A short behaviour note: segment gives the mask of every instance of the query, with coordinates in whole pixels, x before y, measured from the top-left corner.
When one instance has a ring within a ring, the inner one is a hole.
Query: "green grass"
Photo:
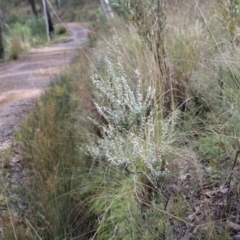
[[[36,18],[31,11],[30,5],[25,3],[19,4],[12,1],[8,2],[4,0],[1,4],[3,11],[8,10],[4,16],[3,21],[7,23],[3,25],[5,56],[5,60],[17,60],[23,52],[28,52],[31,48],[48,44],[46,34],[46,30],[45,23],[41,9],[41,5],[36,2],[36,6],[38,13],[38,18]],[[102,17],[102,13],[99,2],[94,0],[90,1],[82,1],[77,3],[73,0],[67,2],[63,2],[62,7],[58,10],[55,5],[55,1],[50,1],[52,5],[51,16],[53,20],[53,24],[59,24],[59,17],[61,18],[61,22],[82,22],[86,24],[91,27],[92,24],[98,26],[92,23],[97,21],[97,19]],[[54,36],[52,40],[57,43],[62,37],[62,35],[66,35],[67,30],[63,27],[56,27]],[[21,15],[17,14],[21,11]]]
[[[31,188],[36,191],[32,192],[30,198],[34,208],[39,211],[45,220],[40,217],[36,217],[35,221],[40,223],[35,227],[38,229],[43,228],[42,233],[39,234],[53,240],[57,236],[70,236],[74,235],[73,225],[81,211],[81,200],[77,197],[74,189],[78,186],[80,180],[76,176],[76,171],[80,166],[81,157],[79,155],[78,142],[80,137],[75,135],[74,118],[73,113],[77,106],[77,103],[72,103],[71,95],[73,92],[73,83],[69,82],[69,77],[62,75],[60,81],[57,86],[53,86],[49,92],[45,95],[38,105],[36,110],[38,117],[30,118],[25,126],[30,126],[20,132],[21,137],[32,144],[24,144],[23,148],[26,153],[25,160],[28,165],[32,166],[32,170],[36,178],[33,179]],[[49,222],[55,224],[51,224],[49,229]]]

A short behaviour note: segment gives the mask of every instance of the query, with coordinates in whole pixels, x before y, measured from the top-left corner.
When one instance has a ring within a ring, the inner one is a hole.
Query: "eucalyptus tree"
[[[3,15],[1,9],[0,10],[0,61],[4,59],[4,51],[3,36],[2,31],[3,19]]]
[[[46,33],[48,41],[50,41],[51,37],[51,33],[52,35],[54,31],[54,28],[51,17],[48,5],[48,0],[42,0],[43,8],[44,15],[46,27]]]
[[[1,62],[4,58],[4,49],[3,42],[2,27],[2,22],[0,19],[0,60]]]
[[[114,16],[110,6],[108,0],[100,0],[102,8],[107,19],[109,19],[113,17]]]
[[[32,11],[36,18],[38,17],[38,14],[36,8],[35,0],[29,0],[29,4],[31,5]]]
[[[55,0],[56,5],[59,10],[61,6],[61,0]]]

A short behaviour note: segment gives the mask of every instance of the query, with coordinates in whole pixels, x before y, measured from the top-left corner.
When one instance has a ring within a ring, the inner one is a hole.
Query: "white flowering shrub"
[[[141,79],[139,71],[137,69],[135,72],[137,80],[137,85],[135,93],[133,91],[130,87],[127,78],[123,64],[122,57],[118,55],[117,60],[116,66],[113,65],[113,60],[106,57],[105,61],[107,66],[107,75],[106,79],[104,79],[96,73],[92,77],[93,84],[94,84],[100,94],[107,103],[108,104],[104,106],[100,106],[97,102],[95,105],[100,115],[103,116],[108,123],[107,128],[112,128],[112,130],[119,131],[128,130],[137,123],[141,126],[145,121],[146,116],[149,111],[150,113],[151,104],[154,96],[155,90],[150,87],[148,88],[146,96],[144,101],[141,91]],[[114,41],[117,49],[119,43],[115,36]],[[106,127],[102,126],[102,130],[106,131]],[[114,50],[116,54],[119,54],[117,50]]]
[[[98,113],[107,121],[107,124],[103,124],[91,119],[94,123],[100,127],[103,133],[103,138],[99,139],[97,145],[90,148],[89,151],[94,158],[99,159],[103,159],[116,166],[123,166],[130,171],[145,171],[152,176],[156,177],[167,171],[166,162],[161,158],[169,149],[174,140],[174,129],[176,121],[177,112],[172,113],[167,120],[163,121],[159,120],[156,122],[157,117],[152,104],[154,96],[155,90],[150,87],[148,88],[145,99],[142,97],[142,86],[140,74],[138,70],[135,71],[137,82],[137,86],[135,92],[130,87],[123,64],[122,57],[118,55],[116,65],[110,58],[106,58],[107,73],[107,77],[103,78],[96,74],[92,75],[92,81],[101,97],[105,100],[106,104],[102,106],[95,102]],[[156,123],[160,128],[159,132],[156,132]]]
[[[144,138],[132,132],[125,134],[120,133],[115,135],[115,131],[111,127],[109,128],[106,127],[106,137],[98,140],[98,146],[91,147],[90,151],[93,157],[97,159],[102,158],[106,159],[110,163],[116,166],[123,166],[129,170],[133,172],[146,171],[150,177],[158,177],[168,172],[167,165],[169,164],[165,161],[163,161],[163,156],[167,153],[171,151],[171,146],[174,141],[174,127],[176,123],[177,116],[177,112],[174,112],[170,118],[166,121],[162,123],[162,127],[161,138],[157,142],[155,134],[153,119],[149,119],[145,126],[145,131],[148,135]]]

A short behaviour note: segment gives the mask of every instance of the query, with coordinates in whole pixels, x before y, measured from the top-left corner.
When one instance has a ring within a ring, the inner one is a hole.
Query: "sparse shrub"
[[[109,2],[113,10],[119,14],[119,15],[123,15],[125,14],[124,1],[125,0],[110,0]]]
[[[6,23],[10,25],[14,24],[18,22],[18,23],[22,23],[22,22],[19,17],[20,16],[18,16],[14,14],[12,16],[11,14],[8,18],[7,16]]]
[[[102,132],[102,138],[94,139],[92,145],[88,146],[89,154],[99,166],[92,168],[91,173],[98,176],[101,168],[104,175],[96,178],[101,182],[91,184],[98,186],[102,184],[101,191],[96,191],[96,197],[93,196],[91,201],[91,209],[93,213],[98,214],[99,222],[96,227],[96,231],[94,235],[98,239],[110,239],[117,236],[120,239],[124,237],[128,239],[157,239],[161,238],[165,235],[171,235],[167,227],[168,218],[163,214],[163,201],[161,189],[159,187],[162,179],[169,174],[168,167],[169,154],[175,140],[175,129],[178,116],[178,112],[174,111],[167,119],[162,119],[154,104],[155,90],[150,87],[145,91],[141,75],[138,70],[135,70],[135,86],[132,88],[131,80],[126,72],[125,67],[123,62],[124,56],[119,49],[120,42],[119,37],[114,36],[112,51],[111,49],[108,54],[116,57],[113,59],[107,56],[105,60],[106,66],[106,77],[96,74],[92,75],[92,80],[97,90],[95,97],[95,105],[98,112],[105,121],[101,122],[91,118],[91,120]],[[148,228],[143,230],[143,226],[151,222]],[[144,217],[140,214],[144,213]]]
[[[25,25],[30,29],[32,36],[37,37],[41,37],[45,36],[45,23],[43,18],[37,18],[37,20],[35,17],[31,18],[27,20]]]
[[[22,42],[21,38],[17,35],[13,35],[10,40],[10,50],[9,55],[10,59],[17,60],[22,50]]]
[[[13,32],[11,33],[17,35],[21,38],[22,42],[29,42],[31,37],[31,31],[28,26],[20,24],[21,23],[18,23],[14,24],[11,31]]]
[[[224,3],[220,12],[221,14],[220,20],[222,23],[223,28],[225,31],[229,36],[232,42],[235,36],[238,24],[240,23],[239,12],[240,1],[238,0],[229,0]]]
[[[6,54],[10,59],[14,59],[14,60],[18,59],[19,56],[22,51],[27,49],[29,48],[31,36],[30,29],[24,25],[22,25],[18,23],[14,24],[8,36],[6,36],[6,50],[7,54]]]
[[[19,56],[20,53],[27,50],[32,46],[36,44],[41,43],[45,37],[45,27],[43,19],[37,19],[33,18],[28,20],[25,24],[22,24],[18,22],[12,25],[8,33],[5,38],[6,44],[7,53],[6,55],[10,57],[8,58],[14,59],[16,60]]]
[[[63,35],[67,33],[67,29],[63,26],[59,26],[56,30],[56,34],[59,35]]]
[[[137,81],[136,91],[134,92],[129,85],[127,76],[124,67],[122,58],[116,50],[117,65],[113,64],[113,59],[106,58],[107,68],[107,77],[104,79],[96,73],[92,78],[93,82],[105,103],[105,105],[101,106],[95,102],[95,105],[98,112],[104,119],[107,124],[104,124],[91,120],[102,130],[103,138],[98,140],[98,147],[94,147],[90,150],[95,158],[99,158],[106,159],[111,165],[128,167],[132,171],[143,171],[153,177],[158,177],[163,173],[167,171],[166,163],[162,159],[163,156],[169,149],[174,140],[174,129],[176,122],[177,112],[174,112],[168,119],[164,120],[159,119],[158,113],[153,105],[153,101],[155,90],[149,87],[144,100],[143,93],[143,88],[140,74],[137,69],[135,72]],[[159,124],[161,129],[157,136],[155,130],[155,124]],[[116,49],[118,45],[118,40],[115,35],[114,40]]]

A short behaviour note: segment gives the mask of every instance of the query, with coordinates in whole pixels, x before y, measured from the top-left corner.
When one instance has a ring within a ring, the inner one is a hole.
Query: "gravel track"
[[[77,23],[67,23],[66,25],[72,35],[66,41],[41,48],[32,50],[28,55],[20,57],[17,61],[13,61],[2,63],[0,63],[0,150],[2,150],[9,147],[19,124],[29,112],[34,104],[36,103],[40,96],[49,85],[54,75],[61,73],[69,64],[74,58],[80,45],[87,39],[88,30],[83,24]]]

